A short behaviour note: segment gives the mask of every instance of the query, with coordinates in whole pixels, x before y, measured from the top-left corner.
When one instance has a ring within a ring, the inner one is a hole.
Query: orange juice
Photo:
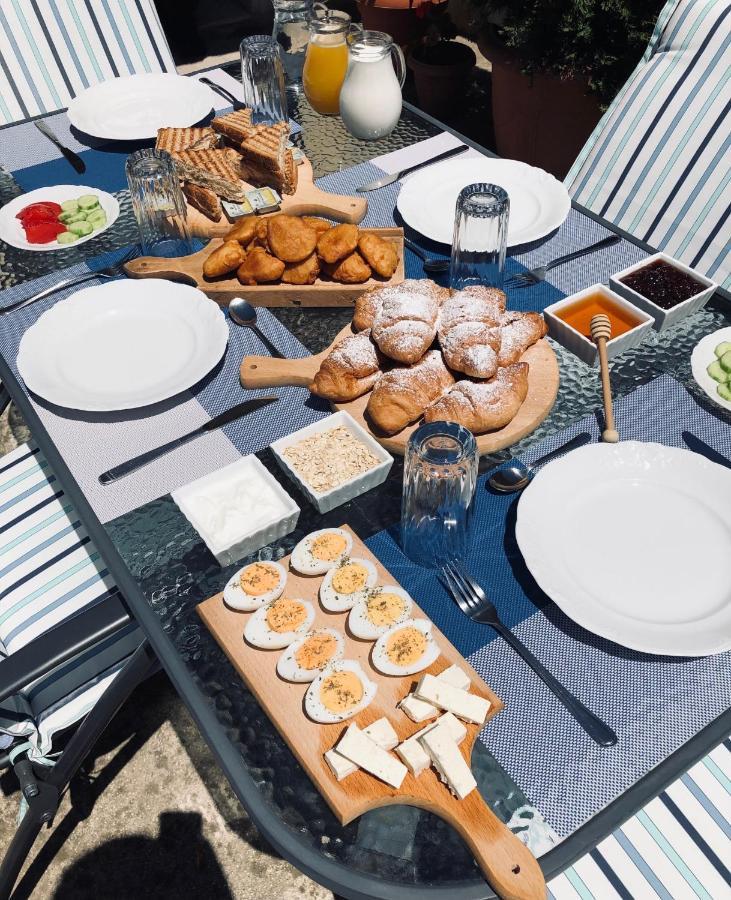
[[[304,93],[314,109],[322,115],[337,115],[339,111],[339,96],[348,66],[348,47],[342,35],[328,35],[310,41],[307,48],[303,72],[303,81]],[[330,40],[336,41],[330,44]]]

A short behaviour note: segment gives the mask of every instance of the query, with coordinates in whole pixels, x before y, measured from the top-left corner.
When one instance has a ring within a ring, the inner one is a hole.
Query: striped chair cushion
[[[0,459],[0,655],[11,655],[53,627],[116,593],[117,588],[52,470],[36,446],[27,443]],[[15,737],[32,735],[36,747],[45,752],[55,731],[81,719],[141,639],[138,629],[132,625],[26,686],[19,695],[0,705],[0,731]]]
[[[566,177],[566,185],[575,200],[639,238],[694,267],[725,286],[731,288],[731,258],[729,218],[731,214],[731,66],[731,0],[670,0],[661,12],[651,41],[640,63],[601,120]]]
[[[175,66],[152,0],[1,0],[0,5],[0,125],[23,120],[65,108],[70,100],[87,87],[113,77],[143,72],[175,72]]]

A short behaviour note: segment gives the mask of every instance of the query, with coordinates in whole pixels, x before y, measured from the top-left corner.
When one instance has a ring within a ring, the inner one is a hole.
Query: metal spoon
[[[516,461],[506,468],[496,471],[488,480],[489,486],[494,490],[500,493],[512,493],[520,491],[527,486],[536,473],[536,467],[562,455],[567,452],[585,444],[591,440],[591,435],[587,432],[583,432],[568,441],[557,448],[543,455],[529,465]]]
[[[228,309],[230,315],[233,321],[239,326],[251,328],[257,336],[269,351],[272,356],[279,358],[285,358],[284,354],[279,351],[272,343],[261,331],[256,324],[257,313],[255,307],[243,298],[238,297],[232,299],[229,304]]]
[[[426,273],[435,274],[445,272],[449,269],[450,264],[450,260],[446,259],[441,259],[428,257],[422,249],[409,239],[404,238],[404,244],[409,249],[423,261],[423,268]]]

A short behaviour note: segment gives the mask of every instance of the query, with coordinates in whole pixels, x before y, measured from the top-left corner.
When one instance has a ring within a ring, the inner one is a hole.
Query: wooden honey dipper
[[[600,363],[600,371],[603,395],[603,402],[605,421],[605,429],[602,433],[602,441],[610,443],[615,443],[619,441],[619,435],[615,427],[613,412],[611,389],[606,347],[607,342],[611,337],[611,323],[609,317],[604,314],[597,314],[592,317],[590,324],[591,336],[597,346]]]

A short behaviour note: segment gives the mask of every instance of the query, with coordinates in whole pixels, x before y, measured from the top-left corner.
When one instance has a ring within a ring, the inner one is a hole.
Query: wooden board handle
[[[366,198],[327,193],[313,186],[304,189],[293,197],[282,209],[288,215],[308,215],[328,217],[340,222],[355,224],[361,223],[367,212],[368,204]]]
[[[248,389],[286,386],[284,385],[309,387],[319,367],[319,362],[310,363],[315,357],[308,357],[304,359],[281,359],[264,356],[248,356],[243,359],[240,368],[240,380],[243,387]]]
[[[125,264],[124,269],[129,277],[141,279],[148,278],[161,278],[188,284],[195,287],[199,286],[199,281],[192,275],[182,271],[176,265],[176,259],[151,257],[139,257]],[[188,262],[192,256],[183,258]],[[200,254],[194,254],[196,257]]]

